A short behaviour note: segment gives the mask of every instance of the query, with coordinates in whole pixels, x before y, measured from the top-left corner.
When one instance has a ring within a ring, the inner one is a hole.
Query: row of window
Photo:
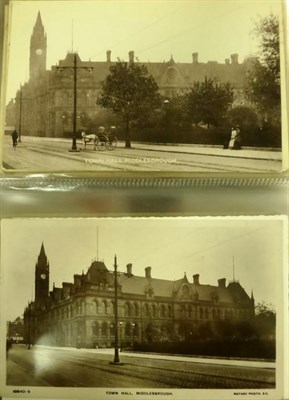
[[[90,306],[85,309],[85,303],[82,301],[76,303],[75,306],[71,305],[58,310],[54,310],[48,313],[47,318],[49,322],[68,319],[79,316],[95,314],[100,315],[114,315],[114,302],[105,300],[103,301],[94,301]],[[175,317],[183,319],[200,319],[209,320],[228,319],[234,317],[240,317],[242,318],[250,316],[251,310],[225,309],[187,305],[181,305],[180,309],[175,315]],[[155,304],[144,304],[141,311],[141,306],[137,303],[130,303],[128,302],[124,304],[124,317],[140,317],[163,318],[173,318],[172,306],[163,304],[159,306]]]

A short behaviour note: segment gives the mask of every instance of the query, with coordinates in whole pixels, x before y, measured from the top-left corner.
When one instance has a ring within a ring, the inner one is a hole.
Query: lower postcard
[[[1,223],[1,392],[2,398],[99,399],[213,399],[218,400],[239,398],[280,400],[286,398],[287,351],[288,243],[287,216],[241,216],[236,217],[27,218],[3,219]]]

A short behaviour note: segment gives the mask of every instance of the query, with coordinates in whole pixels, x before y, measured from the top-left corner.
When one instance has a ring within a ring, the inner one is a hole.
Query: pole
[[[28,348],[30,351],[31,345],[31,303],[28,303]]]
[[[115,298],[115,344],[114,361],[112,362],[110,362],[110,364],[119,365],[123,365],[123,363],[120,363],[119,359],[119,355],[118,336],[118,298],[117,279],[117,258],[115,254],[114,263],[114,270]]]
[[[118,299],[117,280],[117,259],[115,254],[114,264],[114,268],[115,288],[115,348],[114,363],[119,363],[119,358],[118,339]]]
[[[77,122],[76,124],[77,118],[77,55],[78,54],[74,53],[74,64],[73,68],[74,72],[74,95],[73,114],[73,138],[71,151],[77,151],[76,140],[76,132]]]
[[[19,134],[18,141],[21,142],[21,133],[22,125],[21,127],[22,123],[22,87],[20,84],[20,88],[19,103]]]

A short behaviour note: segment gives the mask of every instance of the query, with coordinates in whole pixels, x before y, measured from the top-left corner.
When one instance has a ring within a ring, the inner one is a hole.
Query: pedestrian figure
[[[229,148],[232,149],[238,150],[241,149],[241,136],[239,126],[235,126],[237,127],[232,127],[231,134],[231,138],[229,144]]]
[[[14,151],[16,149],[18,137],[18,134],[16,130],[15,129],[12,133],[11,137],[12,135],[12,139]]]
[[[234,149],[237,150],[241,149],[241,135],[239,126],[236,126],[236,134],[235,138]]]

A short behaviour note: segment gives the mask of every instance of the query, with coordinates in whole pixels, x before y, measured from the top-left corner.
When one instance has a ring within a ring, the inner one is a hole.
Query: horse
[[[81,135],[84,145],[84,149],[86,149],[86,144],[89,143],[93,142],[94,146],[94,150],[96,150],[96,146],[98,138],[99,137],[95,134],[87,134],[84,132],[82,132]]]

